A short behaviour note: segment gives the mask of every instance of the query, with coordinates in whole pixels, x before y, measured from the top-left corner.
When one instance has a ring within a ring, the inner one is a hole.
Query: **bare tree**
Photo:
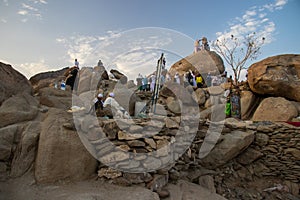
[[[241,74],[241,70],[247,68],[245,65],[248,60],[253,60],[257,58],[257,57],[260,53],[260,49],[264,43],[265,39],[266,38],[257,36],[255,32],[247,35],[242,38],[238,38],[233,35],[230,35],[232,36],[227,38],[225,37],[220,38],[222,39],[218,39],[212,43],[212,46],[216,52],[222,56],[226,63],[230,66],[233,71],[234,75],[234,83],[237,84]]]

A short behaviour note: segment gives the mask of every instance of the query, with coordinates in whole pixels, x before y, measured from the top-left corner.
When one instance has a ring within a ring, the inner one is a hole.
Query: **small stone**
[[[156,145],[155,141],[151,138],[144,138],[144,141],[149,145],[150,145],[151,148],[156,149]]]
[[[216,189],[214,185],[214,180],[212,176],[207,175],[199,177],[199,185],[210,190],[212,193],[216,193]]]
[[[179,128],[179,124],[175,121],[169,118],[165,118],[165,123],[167,128],[172,129],[178,129]]]
[[[146,145],[143,141],[137,140],[131,140],[133,141],[129,141],[127,142],[130,147],[145,147]]]
[[[98,172],[98,176],[101,177],[105,177],[109,179],[112,179],[122,176],[122,172],[119,171],[111,168],[101,168]]]
[[[260,146],[262,147],[268,144],[269,140],[269,136],[265,134],[261,133],[256,133],[255,138],[255,143]]]
[[[157,194],[158,194],[160,198],[166,198],[170,196],[170,192],[166,189],[162,189],[158,191],[157,190]]]
[[[123,161],[129,159],[129,154],[124,152],[120,150],[121,151],[118,151],[112,152],[108,154],[103,156],[104,157],[99,157],[100,161],[104,164],[109,165],[109,164]]]
[[[143,138],[143,135],[139,134],[133,134],[122,131],[118,131],[118,139],[121,140],[133,140],[141,138]]]

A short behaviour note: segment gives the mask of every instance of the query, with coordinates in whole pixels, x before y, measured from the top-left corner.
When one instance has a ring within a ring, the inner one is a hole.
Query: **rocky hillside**
[[[287,85],[286,80],[290,80],[291,93],[297,92],[299,79],[299,55],[280,55],[257,62],[249,68],[249,82],[240,85],[242,114],[244,121],[224,116],[225,101],[224,90],[229,87],[225,84],[208,88],[194,88],[170,82],[166,83],[160,92],[155,114],[126,120],[122,119],[107,119],[88,112],[97,93],[101,92],[105,95],[114,90],[117,102],[133,116],[137,107],[151,99],[151,92],[137,92],[134,84],[125,75],[113,70],[116,79],[110,79],[104,67],[82,68],[75,84],[76,88],[72,93],[69,87],[66,91],[53,88],[53,81],[62,78],[66,69],[34,76],[30,82],[9,65],[1,63],[0,68],[1,91],[0,118],[0,186],[33,174],[36,185],[46,185],[90,180],[94,176],[93,184],[100,188],[105,183],[132,188],[132,199],[289,199],[298,199],[300,183],[300,142],[299,137],[300,129],[285,122],[290,121],[299,121],[300,105],[297,95],[293,95],[281,89],[280,85]],[[83,192],[76,199],[102,198],[100,191]],[[175,70],[183,72],[191,67],[180,61],[169,71]],[[12,193],[0,188],[0,197],[18,196]],[[70,108],[75,105],[86,109],[71,113]],[[223,64],[220,60],[216,66],[221,73]]]

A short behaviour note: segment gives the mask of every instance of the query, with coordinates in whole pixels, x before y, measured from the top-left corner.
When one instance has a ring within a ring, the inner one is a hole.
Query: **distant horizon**
[[[300,11],[300,1],[294,0],[257,0],[241,1],[237,0],[225,1],[214,0],[210,1],[202,1],[193,0],[181,2],[168,0],[161,2],[157,0],[149,1],[132,0],[127,4],[120,0],[106,1],[102,0],[76,1],[66,0],[62,1],[34,0],[18,0],[14,1],[0,0],[0,42],[4,48],[0,49],[0,61],[11,65],[29,79],[32,76],[42,72],[54,71],[67,67],[73,66],[75,57],[79,60],[81,66],[96,66],[99,59],[103,61],[104,67],[112,67],[131,77],[135,77],[139,72],[148,73],[155,68],[156,62],[162,52],[166,52],[167,64],[167,69],[177,61],[193,53],[193,44],[195,40],[204,36],[208,38],[210,43],[218,38],[228,36],[232,34],[239,37],[248,33],[255,32],[266,38],[266,43],[261,50],[261,54],[256,60],[248,61],[247,66],[272,56],[287,54],[300,54],[300,42],[298,38]],[[227,71],[231,74],[231,69],[224,63]]]

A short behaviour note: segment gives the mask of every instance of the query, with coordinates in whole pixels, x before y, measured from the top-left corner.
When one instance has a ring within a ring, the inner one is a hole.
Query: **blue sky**
[[[194,40],[206,36],[211,42],[219,37],[230,34],[240,35],[255,31],[267,37],[266,43],[261,50],[261,54],[256,61],[249,62],[247,65],[270,56],[291,53],[300,54],[299,34],[300,30],[300,0],[215,0],[205,1],[201,0],[187,1],[166,0],[162,1],[156,0],[88,0],[84,1],[64,0],[0,0],[0,61],[10,64],[29,78],[39,72],[59,69],[66,66],[72,66],[75,58],[79,58],[80,66],[95,66],[100,58],[107,68],[116,68],[133,78],[138,72],[149,73],[155,69],[156,61],[162,51],[166,54],[167,66],[192,53]]]

